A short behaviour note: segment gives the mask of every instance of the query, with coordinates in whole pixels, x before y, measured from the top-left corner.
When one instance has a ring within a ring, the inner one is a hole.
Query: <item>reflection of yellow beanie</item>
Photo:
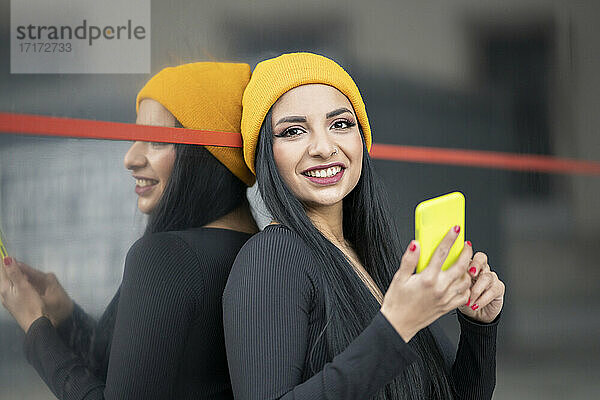
[[[371,146],[371,132],[364,103],[357,86],[347,72],[340,66],[332,60],[320,55],[309,53],[290,53],[260,62],[256,67],[245,91],[243,97],[243,111],[241,125],[241,130],[243,138],[244,158],[247,166],[255,173],[254,164],[259,132],[266,115],[273,104],[286,92],[301,85],[318,83],[333,86],[345,95],[353,106],[364,135],[366,146],[369,151]]]
[[[242,95],[250,77],[250,68],[248,64],[235,63],[197,62],[164,69],[150,79],[138,94],[136,101],[136,110],[139,110],[140,101],[145,98],[150,98],[158,102],[171,112],[176,119],[186,128],[203,130],[233,132],[240,132],[241,106]],[[250,187],[254,182],[254,177],[244,163],[242,149],[216,146],[203,146],[233,173]]]

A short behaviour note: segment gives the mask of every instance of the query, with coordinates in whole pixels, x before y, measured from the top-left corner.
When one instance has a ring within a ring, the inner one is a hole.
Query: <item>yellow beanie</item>
[[[135,111],[139,111],[139,105],[142,99],[149,98],[158,102],[171,112],[176,119],[186,128],[204,130],[231,132],[240,132],[241,106],[242,95],[250,77],[250,68],[248,64],[239,63],[196,62],[163,69],[150,79],[137,95]],[[244,163],[242,149],[238,148],[211,146],[203,146],[237,177],[249,186],[253,185],[255,179],[253,175]]]
[[[260,62],[254,70],[244,93],[242,102],[243,106],[241,129],[243,140],[244,159],[250,170],[255,174],[255,155],[260,129],[269,110],[276,101],[286,92],[296,87],[307,84],[325,84],[334,87],[344,94],[352,104],[363,132],[367,150],[370,150],[372,140],[370,127],[364,103],[358,88],[355,83],[346,71],[334,61],[323,56],[311,53],[290,53]]]

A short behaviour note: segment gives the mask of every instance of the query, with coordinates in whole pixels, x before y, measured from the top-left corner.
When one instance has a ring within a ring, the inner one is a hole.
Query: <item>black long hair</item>
[[[324,329],[329,360],[345,349],[367,326],[379,310],[381,306],[356,273],[342,252],[332,243],[324,237],[307,216],[303,205],[293,194],[281,177],[275,165],[272,144],[271,109],[266,116],[260,131],[256,156],[256,172],[259,189],[267,208],[275,220],[298,234],[311,250],[322,271],[327,323]],[[386,195],[382,184],[374,170],[363,138],[363,151],[362,172],[356,187],[343,199],[343,231],[345,239],[352,244],[364,267],[381,291],[385,293],[401,261],[402,251],[398,234],[386,204]],[[375,399],[452,399],[452,395],[442,355],[429,329],[423,329],[412,338],[409,344],[419,357],[417,361],[409,366],[403,373],[377,393]]]
[[[145,233],[151,233],[180,230],[196,227],[200,227],[225,215],[246,202],[246,185],[213,156],[209,151],[202,146],[197,145],[175,144],[175,159],[172,171],[163,193],[157,205],[150,215]],[[182,127],[180,123],[176,121],[176,127]]]

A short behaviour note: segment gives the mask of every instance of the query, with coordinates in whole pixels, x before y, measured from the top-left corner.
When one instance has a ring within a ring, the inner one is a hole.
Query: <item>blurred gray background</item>
[[[196,61],[234,61],[252,64],[284,52],[306,50],[321,53],[338,61],[353,75],[365,98],[375,142],[551,155],[600,161],[600,38],[600,2],[595,0],[569,1],[536,0],[308,1],[183,1],[151,1],[152,74],[167,66]],[[492,264],[507,285],[506,304],[501,324],[498,351],[498,382],[494,399],[590,399],[600,394],[600,273],[596,253],[600,244],[600,177],[513,172],[476,168],[376,161],[376,168],[388,186],[391,205],[406,244],[413,236],[413,210],[418,201],[454,190],[461,190],[467,197],[467,235],[476,249],[488,252]],[[121,162],[130,143],[120,142],[28,137],[0,134],[0,217],[9,249],[18,259],[56,274],[72,297],[94,316],[100,314],[118,287],[127,249],[142,233],[145,221],[137,209],[133,181]],[[135,121],[134,96],[151,75],[10,75],[9,70],[9,0],[0,0],[0,111],[129,122]],[[22,332],[4,309],[0,307],[0,399],[48,399],[53,397],[25,360],[22,351]],[[457,334],[453,316],[443,318],[450,336]]]

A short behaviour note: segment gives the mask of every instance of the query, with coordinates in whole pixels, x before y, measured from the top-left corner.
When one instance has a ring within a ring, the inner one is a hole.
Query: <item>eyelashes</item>
[[[297,136],[303,132],[305,132],[303,130],[297,127],[292,127],[288,128],[282,132],[274,135],[272,136],[280,138]]]
[[[345,126],[343,127],[339,127],[339,126],[335,129],[347,129],[356,126],[356,123],[352,121],[346,120],[337,120],[331,125],[334,126],[341,124],[345,124]]]
[[[280,133],[273,134],[274,137],[283,138],[290,137],[294,137],[299,135],[305,132],[303,128],[293,126],[286,129]],[[331,125],[331,129],[338,130],[346,130],[356,126],[355,122],[345,119],[335,120]]]

